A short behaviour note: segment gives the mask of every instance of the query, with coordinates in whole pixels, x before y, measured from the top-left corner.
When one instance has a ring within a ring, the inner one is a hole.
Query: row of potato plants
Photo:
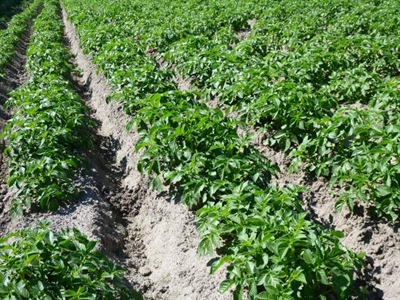
[[[142,78],[138,84],[146,91],[166,91],[171,89],[171,80],[175,75],[170,67],[174,67],[183,78],[191,78],[193,89],[202,93],[202,99],[216,99],[230,111],[237,111],[240,118],[247,123],[269,133],[265,144],[288,151],[293,159],[292,170],[297,170],[300,164],[308,164],[308,170],[318,176],[328,176],[332,185],[339,185],[347,190],[338,199],[337,208],[347,205],[351,210],[358,201],[367,202],[375,214],[395,221],[398,217],[400,202],[398,191],[399,157],[395,147],[399,140],[396,128],[386,124],[399,124],[395,110],[399,93],[399,38],[395,33],[400,29],[396,17],[400,11],[400,5],[387,1],[362,1],[349,3],[345,1],[292,1],[282,4],[269,1],[241,2],[223,1],[206,3],[174,1],[154,6],[152,2],[134,2],[135,9],[129,9],[126,1],[118,2],[128,11],[122,16],[114,11],[103,11],[104,23],[98,26],[96,33],[89,31],[83,33],[88,51],[96,51],[100,41],[107,42],[108,51],[119,47],[121,55],[112,57],[106,52],[94,58],[106,74],[109,68],[113,69],[114,60],[128,60],[141,52],[150,53],[151,58],[139,55],[144,61],[141,67],[129,70],[129,75]],[[121,99],[126,98],[123,87],[131,84],[123,71],[111,74],[119,89]],[[366,122],[358,116],[368,113],[371,109],[375,118]],[[251,31],[249,36],[242,42],[237,35],[238,31]],[[105,28],[116,22],[123,24],[125,30]],[[135,39],[135,49],[125,49],[126,40]],[[94,13],[102,8],[90,7]],[[250,26],[248,21],[253,20],[254,25]]]
[[[10,177],[7,184],[18,187],[17,197],[12,203],[12,214],[20,215],[25,207],[36,206],[44,210],[54,210],[65,202],[74,200],[77,192],[73,182],[77,169],[83,161],[77,154],[77,150],[86,148],[89,144],[90,136],[88,131],[92,125],[86,116],[86,109],[71,84],[70,78],[73,68],[69,62],[70,54],[63,44],[63,30],[58,0],[45,0],[42,11],[34,22],[33,33],[27,53],[27,66],[29,70],[30,80],[22,87],[14,91],[8,102],[13,109],[15,115],[8,123],[3,136],[8,139],[6,153],[9,157]],[[123,276],[125,270],[113,263],[96,249],[96,242],[90,240],[76,229],[66,229],[56,232],[50,228],[50,222],[42,221],[35,226],[19,229],[0,237],[0,298],[6,300],[29,299],[122,299],[126,300],[142,299],[141,295],[127,286]]]
[[[248,38],[233,49],[224,52],[219,44],[206,50],[202,46],[197,52],[184,41],[177,46],[181,53],[172,52],[173,63],[190,53],[195,53],[186,60],[191,68],[179,70],[184,74],[206,79],[199,83],[209,97],[215,97],[237,111],[249,123],[260,126],[271,135],[265,142],[269,145],[276,145],[292,154],[294,171],[300,164],[309,163],[308,170],[318,175],[329,176],[331,185],[338,184],[347,190],[339,199],[337,205],[340,209],[345,203],[352,209],[356,201],[368,202],[376,214],[394,220],[398,218],[400,203],[398,192],[398,151],[391,146],[400,142],[395,123],[399,125],[396,110],[399,93],[399,37],[394,34],[399,30],[399,23],[394,21],[399,12],[400,6],[387,1],[374,3],[367,1],[350,4],[326,2],[314,3],[298,8],[295,1],[263,12]],[[370,114],[370,118],[366,121],[361,116]]]
[[[22,228],[0,238],[0,297],[4,300],[21,300],[25,299],[50,300],[80,300],[84,299],[91,300],[101,299],[140,300],[143,298],[139,294],[126,286],[124,276],[124,270],[114,264],[96,249],[96,242],[90,240],[76,229],[67,228],[57,232],[51,229],[51,224],[47,221],[41,221],[34,227]]]
[[[400,141],[397,132],[398,117],[396,111],[399,92],[399,38],[395,33],[400,29],[396,17],[400,11],[400,5],[387,1],[372,2],[366,1],[349,3],[340,1],[306,1],[299,5],[298,1],[289,1],[267,5],[266,2],[250,3],[249,10],[236,6],[235,16],[239,16],[241,22],[230,23],[231,13],[218,7],[218,18],[208,19],[197,6],[178,5],[151,9],[151,2],[140,11],[134,12],[137,20],[142,15],[146,21],[136,23],[131,32],[146,49],[154,52],[158,60],[177,69],[182,77],[191,78],[194,88],[202,92],[204,99],[216,99],[231,110],[235,110],[245,122],[268,132],[267,145],[276,146],[291,153],[293,160],[292,170],[296,170],[303,162],[309,164],[308,170],[318,175],[329,176],[331,185],[338,184],[346,189],[336,205],[339,209],[346,204],[351,210],[357,201],[367,201],[377,215],[393,220],[398,218],[400,200],[398,192],[399,176],[398,152],[394,146]],[[240,29],[250,31],[249,25],[245,21],[253,18],[257,20],[245,40],[241,42],[235,34]],[[370,115],[369,121],[363,120],[362,115]],[[140,35],[145,29],[150,33],[146,36]],[[168,19],[163,25],[159,24],[160,19]],[[175,38],[164,37],[165,32]],[[202,26],[204,19],[208,26]]]
[[[235,299],[241,299],[246,292],[250,299],[326,299],[332,292],[342,299],[347,299],[353,292],[353,271],[361,268],[363,254],[357,255],[340,244],[341,232],[327,230],[309,219],[298,196],[302,189],[298,187],[277,188],[270,184],[270,179],[278,174],[278,168],[251,146],[251,139],[247,134],[239,135],[237,130],[244,125],[235,119],[225,117],[221,109],[211,109],[202,101],[203,93],[194,91],[178,91],[176,83],[172,81],[174,74],[171,69],[160,69],[150,41],[140,24],[153,22],[143,16],[154,3],[150,1],[128,1],[116,1],[110,4],[102,0],[93,1],[89,4],[84,1],[62,0],[69,18],[77,28],[82,46],[106,76],[116,92],[111,97],[123,101],[125,111],[134,117],[127,129],[137,128],[141,135],[135,150],[143,152],[138,167],[140,171],[151,176],[151,186],[161,189],[163,184],[167,184],[171,192],[190,207],[197,210],[197,224],[202,240],[199,246],[199,254],[212,253],[214,248],[219,257],[212,265],[211,272],[216,272],[222,265],[227,264],[227,279],[220,284],[221,293],[233,288]],[[160,6],[166,9],[173,6],[196,7],[198,1],[173,2]],[[216,8],[233,3],[220,0],[204,10],[217,16]],[[162,33],[165,19],[157,19]]]
[[[56,210],[62,202],[73,200],[77,194],[77,190],[73,182],[74,175],[82,161],[76,151],[87,147],[90,140],[88,132],[91,124],[86,115],[86,108],[73,88],[69,80],[73,66],[69,63],[70,55],[67,49],[62,45],[63,29],[55,1],[46,1],[42,12],[35,21],[29,46],[27,50],[27,67],[30,78],[26,84],[11,93],[7,103],[13,110],[13,116],[6,125],[3,135],[8,141],[5,153],[9,158],[8,163],[10,174],[8,185],[17,187],[18,191],[16,198],[12,203],[12,215],[22,215],[24,206],[29,208],[32,204],[37,208],[48,210]]]
[[[0,30],[0,54],[1,52],[0,61],[0,79],[4,79],[5,75],[4,71],[6,66],[10,64],[11,61],[15,54],[15,49],[23,34],[28,28],[29,23],[35,18],[41,5],[43,4],[43,0],[35,0],[20,13],[14,16],[9,22],[5,30]]]
[[[336,6],[330,2],[320,10],[314,2],[306,11],[298,10],[298,18],[289,10],[280,15],[273,10],[273,14],[261,17],[261,21],[255,24],[249,37],[224,57],[223,52],[212,47],[203,54],[203,64],[207,66],[219,65],[203,83],[206,91],[226,104],[234,106],[247,122],[260,126],[274,134],[266,141],[270,145],[278,144],[281,148],[291,152],[294,170],[303,162],[309,163],[309,170],[318,175],[329,176],[332,185],[337,183],[348,190],[338,199],[337,208],[347,204],[351,209],[356,200],[370,203],[375,213],[393,220],[398,218],[400,199],[397,192],[399,168],[397,148],[392,146],[399,143],[397,104],[399,93],[399,37],[395,35],[399,28],[399,23],[394,21],[400,10],[400,6],[387,1],[376,3],[365,2]],[[188,72],[210,73],[208,68],[196,67]],[[194,50],[181,47],[181,51],[186,55]],[[278,15],[280,19],[274,24],[273,15]],[[270,26],[284,29],[274,32]],[[197,53],[190,59],[197,60]],[[251,60],[240,59],[251,56]]]

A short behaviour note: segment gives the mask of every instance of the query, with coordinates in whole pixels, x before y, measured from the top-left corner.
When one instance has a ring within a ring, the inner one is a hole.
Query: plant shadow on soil
[[[356,203],[352,212],[346,210],[343,214],[343,220],[347,220],[351,223],[357,223],[360,231],[358,237],[361,244],[368,245],[374,242],[374,235],[379,231],[381,226],[389,226],[395,233],[399,233],[400,225],[400,221],[391,222],[389,223],[384,219],[377,217],[372,210]],[[364,289],[367,291],[366,300],[378,300],[385,299],[383,290],[378,287],[379,279],[382,275],[382,268],[380,259],[377,264],[375,258],[367,253],[364,259],[366,264],[356,278],[355,285],[356,289]],[[340,222],[335,222],[336,214],[332,213],[321,212],[318,206],[321,195],[311,190],[304,195],[300,195],[306,204],[306,209],[308,212],[308,218],[314,222],[330,230],[342,230]],[[306,175],[304,181],[307,186],[312,186],[318,179],[311,175]],[[383,255],[383,245],[375,254],[379,255]]]

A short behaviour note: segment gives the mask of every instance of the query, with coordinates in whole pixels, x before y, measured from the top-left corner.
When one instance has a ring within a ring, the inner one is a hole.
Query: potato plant
[[[151,177],[151,185],[159,190],[166,184],[172,193],[197,212],[199,233],[202,238],[199,248],[199,254],[216,253],[220,257],[211,268],[212,273],[227,263],[227,279],[221,283],[221,293],[233,287],[235,299],[242,299],[246,294],[249,299],[310,299],[327,299],[333,295],[342,299],[360,294],[354,287],[354,271],[362,269],[363,254],[356,254],[339,244],[342,233],[328,230],[309,220],[298,196],[302,188],[279,189],[270,184],[270,179],[278,174],[278,168],[251,146],[251,137],[237,133],[246,129],[246,117],[257,111],[250,101],[267,92],[272,83],[263,84],[266,73],[272,81],[279,83],[282,74],[278,67],[269,67],[267,60],[259,73],[256,67],[263,56],[254,51],[254,56],[243,56],[244,49],[235,33],[249,28],[248,19],[262,16],[267,6],[269,15],[276,14],[281,23],[276,23],[275,34],[279,35],[286,13],[297,11],[293,1],[283,7],[270,1],[239,2],[235,1],[170,1],[165,3],[121,0],[111,3],[100,0],[90,2],[63,0],[68,16],[77,29],[82,47],[104,73],[114,89],[114,94],[109,98],[122,101],[125,111],[133,117],[128,129],[137,128],[141,135],[135,150],[142,153],[138,169]],[[276,97],[267,107],[271,114],[262,109],[261,101],[257,103],[260,119],[253,123],[271,123],[271,128],[279,130],[280,122],[295,114],[284,134],[297,126],[299,130],[291,134],[298,144],[309,127],[307,118],[299,113],[308,108],[320,116],[339,105],[330,98],[320,100],[320,106],[305,101],[314,90],[305,83],[301,93],[296,91],[296,83],[285,82],[272,91]],[[210,98],[223,96],[220,91],[228,93],[222,101],[240,112],[241,119],[225,117],[223,110],[211,108],[205,103]],[[179,91],[177,82],[173,80],[176,70],[184,76],[193,76],[193,87],[188,91]],[[318,29],[323,18],[316,21],[299,28],[294,34],[324,33]],[[249,70],[257,74],[253,85],[246,86],[251,76],[239,77]],[[302,6],[302,14],[316,5],[315,0]],[[243,88],[241,93],[229,93],[230,88],[240,84]],[[279,94],[288,91],[287,101],[279,101]],[[284,135],[280,144],[292,146],[292,139],[287,143]],[[332,17],[343,12],[338,4]],[[318,7],[320,13],[329,4],[325,2]],[[290,113],[285,111],[291,104],[297,104]],[[304,102],[299,101],[299,95],[305,94]],[[274,53],[280,58],[279,53],[277,45]],[[260,32],[259,40],[267,34]],[[240,101],[243,106],[232,107]],[[327,101],[329,108],[321,109]],[[263,104],[271,100],[265,96]],[[289,57],[284,66],[290,66]],[[244,114],[246,102],[249,110]],[[297,45],[304,43],[300,38]]]
[[[126,286],[123,275],[125,270],[114,264],[103,255],[95,249],[97,243],[90,240],[76,229],[65,229],[58,232],[51,230],[49,222],[43,221],[34,228],[29,227],[15,231],[0,238],[0,297],[5,300],[34,299],[48,300],[63,299],[74,299],[78,300],[87,299],[119,299],[124,300],[143,299],[140,295]]]
[[[396,21],[400,11],[400,5],[391,1],[374,1],[346,2],[341,0],[329,1],[302,1],[293,0],[280,3],[267,0],[261,1],[209,1],[205,3],[174,1],[158,4],[156,9],[152,2],[134,1],[135,9],[129,9],[129,2],[120,0],[117,4],[108,6],[92,4],[88,8],[95,25],[84,21],[87,15],[75,10],[79,5],[70,8],[70,18],[82,27],[80,31],[82,46],[89,53],[95,53],[94,60],[116,88],[115,97],[127,102],[126,111],[130,111],[134,103],[128,99],[142,99],[153,93],[159,93],[174,89],[173,68],[184,78],[191,78],[192,89],[200,93],[203,101],[216,99],[230,111],[235,111],[240,119],[249,125],[269,133],[266,144],[292,153],[295,163],[302,162],[316,164],[315,168],[323,168],[297,151],[303,141],[321,144],[320,123],[330,117],[334,122],[343,105],[373,105],[398,92],[396,83],[399,72],[399,38],[396,34],[400,23]],[[388,193],[383,201],[374,191],[367,194],[355,191],[376,189],[378,185],[367,173],[371,168],[357,169],[366,180],[363,186],[354,181],[350,185],[347,200],[338,202],[338,207],[345,204],[352,208],[354,202],[367,202],[379,216],[393,220],[397,218],[399,207],[396,194],[389,185],[383,187]],[[338,175],[324,170],[325,174],[335,182]],[[368,157],[372,150],[368,146],[361,154]],[[392,135],[383,129],[381,138],[385,139]],[[344,173],[340,175],[340,181],[346,181],[349,175]],[[248,32],[245,39],[239,38],[238,32]],[[135,60],[142,63],[131,65],[129,60]],[[318,160],[329,161],[323,154]],[[118,64],[120,72],[113,71]],[[315,151],[311,156],[320,155]],[[358,150],[350,155],[358,155]]]
[[[9,22],[5,30],[0,30],[0,54],[1,52],[0,61],[0,79],[3,79],[5,75],[4,73],[4,69],[11,61],[15,54],[16,47],[21,38],[23,34],[28,28],[29,23],[37,16],[39,9],[43,4],[44,0],[35,0],[20,13],[13,16],[13,17]]]
[[[13,117],[8,121],[3,136],[9,140],[5,152],[9,157],[10,178],[8,180],[8,185],[17,187],[18,191],[17,197],[12,203],[12,212],[14,216],[22,214],[25,208],[34,207],[45,210],[54,210],[64,203],[74,200],[78,192],[73,183],[74,173],[81,164],[81,160],[76,151],[87,147],[90,140],[88,130],[92,124],[86,117],[86,109],[69,81],[72,67],[68,61],[69,53],[62,43],[63,34],[59,11],[58,1],[53,0],[45,2],[42,12],[36,20],[33,27],[34,31],[27,53],[27,63],[30,75],[30,80],[27,84],[12,92],[7,104],[14,109]]]

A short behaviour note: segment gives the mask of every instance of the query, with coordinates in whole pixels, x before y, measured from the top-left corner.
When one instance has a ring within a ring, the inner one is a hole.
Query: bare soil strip
[[[96,152],[91,159],[93,164],[94,172],[99,174],[102,181],[116,184],[117,188],[111,189],[105,184],[104,192],[111,206],[121,213],[122,219],[118,220],[125,226],[120,233],[125,238],[121,241],[122,249],[117,248],[117,258],[127,266],[129,271],[128,278],[134,287],[144,294],[145,299],[211,299],[232,299],[231,294],[221,295],[217,292],[218,283],[223,280],[222,276],[210,276],[207,263],[211,258],[199,258],[197,254],[197,246],[199,242],[194,223],[194,215],[183,205],[174,203],[152,191],[148,187],[148,181],[137,170],[138,154],[134,152],[134,146],[139,136],[136,132],[127,132],[125,127],[130,118],[123,113],[121,105],[115,102],[107,104],[106,99],[109,94],[110,90],[104,77],[97,74],[97,70],[89,58],[83,54],[79,47],[79,41],[75,30],[66,17],[65,11],[63,11],[63,18],[71,48],[71,52],[75,55],[75,64],[82,70],[83,75],[80,79],[82,86],[88,86],[87,90],[90,95],[86,101],[87,106],[91,109],[91,117],[98,122],[97,137],[100,141],[108,141],[107,145],[103,144],[108,150],[109,155],[104,157],[105,162],[97,164],[106,165],[118,172],[114,172],[95,166]],[[104,207],[103,213],[107,214],[108,208]],[[115,243],[121,243],[119,237]],[[87,221],[81,218],[82,223]]]

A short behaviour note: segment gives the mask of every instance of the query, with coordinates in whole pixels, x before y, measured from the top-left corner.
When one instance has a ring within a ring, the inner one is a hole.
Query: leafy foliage
[[[361,267],[363,254],[357,256],[340,245],[338,238],[343,237],[343,233],[335,231],[327,231],[307,219],[307,213],[303,212],[297,198],[298,188],[291,187],[286,189],[280,190],[273,188],[267,190],[261,189],[248,182],[244,182],[233,189],[231,194],[222,195],[222,201],[214,205],[208,205],[198,210],[198,229],[203,238],[199,248],[200,252],[210,252],[213,247],[217,247],[217,251],[224,254],[211,265],[211,273],[215,272],[223,265],[228,263],[228,278],[221,283],[220,290],[225,292],[230,286],[235,286],[235,299],[242,299],[243,290],[247,287],[250,299],[317,299],[316,294],[321,300],[333,292],[341,299],[348,299],[352,293],[352,288],[354,265]]]
[[[307,299],[327,299],[332,293],[344,300],[357,291],[352,290],[354,270],[361,269],[363,254],[357,255],[340,244],[342,233],[328,230],[308,220],[298,195],[302,188],[279,189],[270,184],[270,179],[278,174],[278,168],[253,148],[250,135],[238,133],[247,130],[248,123],[273,130],[270,144],[280,145],[288,150],[302,142],[316,119],[331,116],[340,103],[327,92],[323,98],[315,91],[331,73],[322,65],[311,69],[307,67],[305,42],[325,32],[325,27],[352,8],[340,1],[332,5],[330,1],[306,1],[301,5],[296,1],[288,1],[283,4],[271,1],[168,1],[164,2],[119,0],[111,3],[102,0],[82,1],[62,0],[69,17],[78,30],[81,45],[106,76],[115,90],[110,99],[116,99],[124,103],[124,110],[133,117],[128,129],[137,128],[142,136],[134,149],[142,154],[138,169],[151,177],[151,185],[161,191],[166,183],[172,192],[189,206],[197,210],[199,232],[202,238],[199,248],[199,254],[218,252],[219,259],[211,268],[212,273],[227,263],[227,279],[221,285],[221,293],[233,287],[235,299],[241,299],[246,293],[249,299]],[[223,110],[209,107],[205,101],[216,99],[228,107],[228,111],[237,111],[238,118],[227,118]],[[177,73],[185,78],[191,78],[193,85],[187,92],[179,91],[175,77]],[[248,38],[242,42],[235,34],[239,31],[249,29],[249,19],[258,19]],[[317,56],[319,51],[315,48],[307,59],[320,63],[326,58]],[[315,11],[316,19],[310,18],[303,22],[310,11]],[[311,76],[319,77],[318,85],[313,86]]]
[[[27,30],[28,25],[36,16],[41,5],[43,5],[44,0],[35,0],[20,13],[14,16],[8,24],[7,28],[4,30],[0,30],[0,54],[1,52],[0,61],[0,78],[4,78],[4,68],[8,65],[15,54],[15,49],[17,44],[25,30]],[[5,6],[8,3],[4,3]]]
[[[127,299],[142,299],[136,292],[131,290],[125,285],[123,276],[124,270],[111,262],[95,249],[96,242],[89,240],[76,229],[66,229],[58,233],[49,229],[50,222],[40,222],[36,228],[24,228],[0,238],[0,292],[1,298],[6,300],[17,299]]]
[[[12,215],[19,215],[23,213],[24,207],[30,208],[32,204],[44,210],[55,210],[64,202],[73,200],[78,192],[73,183],[74,173],[81,163],[81,159],[76,153],[76,149],[83,149],[89,146],[89,140],[88,129],[91,125],[90,121],[85,117],[86,109],[78,96],[68,81],[72,68],[68,61],[69,55],[67,50],[62,44],[63,33],[58,8],[58,1],[46,1],[41,13],[34,24],[35,33],[32,38],[27,54],[27,58],[30,75],[30,80],[26,85],[11,93],[11,97],[7,103],[15,109],[13,118],[9,120],[3,135],[10,139],[5,152],[9,157],[10,177],[7,184],[18,188],[18,194],[12,205]]]
[[[282,3],[268,0],[260,1],[167,1],[155,6],[153,2],[120,0],[116,3],[105,6],[94,2],[86,7],[90,12],[82,13],[77,4],[69,9],[70,17],[80,29],[81,41],[86,51],[94,54],[94,60],[115,87],[114,97],[126,102],[126,111],[131,112],[134,100],[140,100],[154,93],[161,93],[176,89],[178,85],[172,80],[175,75],[173,69],[183,78],[191,79],[192,89],[201,94],[203,100],[217,100],[230,112],[235,111],[240,119],[249,125],[270,133],[265,144],[290,152],[294,160],[293,170],[301,163],[313,164],[313,169],[325,169],[322,173],[332,178],[332,185],[337,181],[348,181],[349,173],[333,173],[324,167],[331,159],[326,151],[319,153],[306,145],[309,141],[321,145],[325,142],[323,124],[329,119],[332,126],[342,126],[339,116],[343,107],[354,105],[366,105],[374,108],[377,112],[385,115],[388,105],[374,105],[392,99],[389,107],[396,107],[398,98],[399,54],[399,24],[396,20],[400,12],[400,5],[391,1],[301,1],[293,0]],[[364,201],[375,210],[377,215],[393,220],[397,218],[399,211],[399,204],[395,190],[390,185],[382,186],[387,192],[383,199],[375,191],[387,175],[382,170],[376,180],[370,177],[371,164],[379,163],[373,159],[356,170],[366,180],[361,186],[361,178],[349,181],[346,201],[339,200],[338,207],[347,204],[352,209],[354,202]],[[373,140],[398,142],[383,126],[379,139],[376,132],[362,140],[369,144],[361,153],[357,143],[351,146],[350,156],[372,156]],[[347,161],[340,155],[334,163],[346,168]],[[352,130],[363,125],[359,118],[351,123]],[[238,32],[248,32],[246,39],[239,38]],[[303,154],[304,146],[313,158]],[[85,22],[89,16],[94,23]],[[392,161],[399,162],[394,153]],[[350,144],[356,143],[354,139],[349,139]],[[381,122],[378,117],[373,123]],[[351,165],[359,164],[352,160]]]

